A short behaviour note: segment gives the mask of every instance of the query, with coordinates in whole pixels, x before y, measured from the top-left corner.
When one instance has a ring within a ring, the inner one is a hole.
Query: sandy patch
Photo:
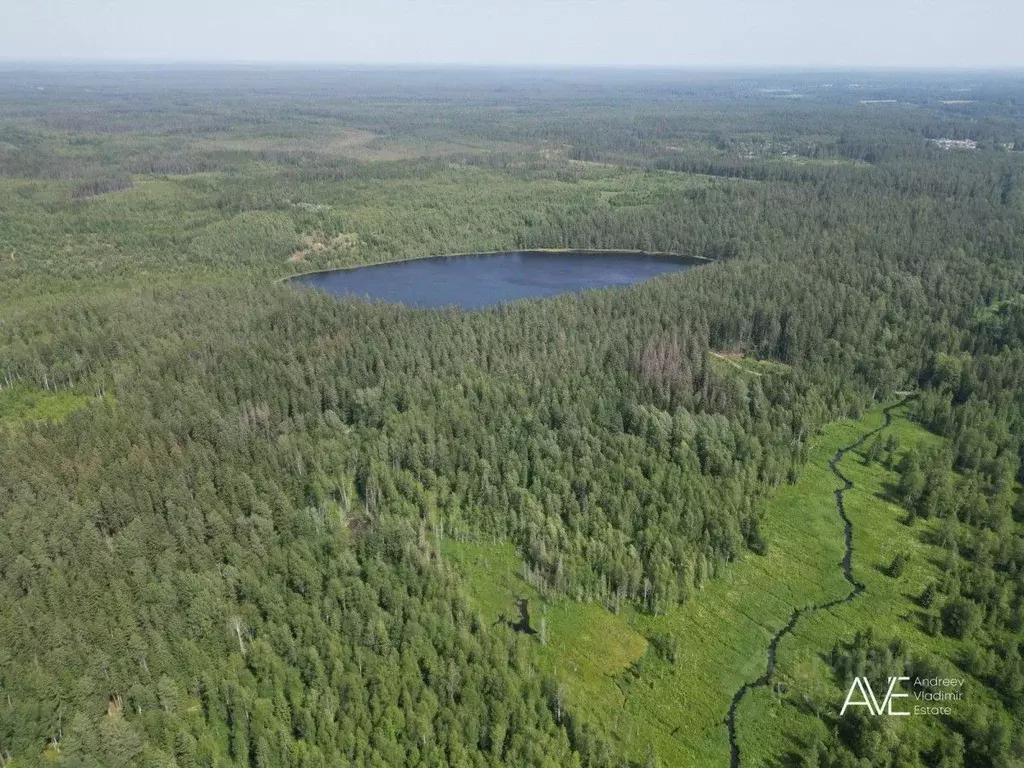
[[[322,235],[314,235],[308,234],[301,237],[299,243],[300,247],[287,258],[287,262],[298,263],[311,256],[330,251],[336,251],[351,250],[357,247],[359,243],[358,235],[354,233],[343,233],[329,239]]]

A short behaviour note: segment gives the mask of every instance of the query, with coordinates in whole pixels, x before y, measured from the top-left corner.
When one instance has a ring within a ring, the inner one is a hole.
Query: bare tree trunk
[[[244,656],[245,652],[245,648],[242,633],[242,620],[238,617],[234,617],[232,621],[234,630],[236,634],[240,647],[240,651]]]

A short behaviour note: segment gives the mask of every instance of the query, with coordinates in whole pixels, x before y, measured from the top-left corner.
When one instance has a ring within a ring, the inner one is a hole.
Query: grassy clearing
[[[665,765],[726,766],[730,758],[725,721],[731,697],[743,683],[764,674],[769,639],[795,609],[846,596],[850,587],[842,577],[840,563],[844,553],[842,527],[833,496],[839,482],[827,467],[834,453],[884,422],[880,408],[860,419],[833,424],[812,440],[809,462],[795,485],[785,486],[766,504],[763,531],[770,549],[765,557],[750,555],[718,575],[697,598],[663,616],[648,616],[627,608],[616,616],[602,607],[542,595],[522,579],[522,563],[509,544],[449,543],[445,553],[467,579],[470,600],[488,623],[502,615],[513,616],[515,599],[528,597],[534,629],[546,618],[547,646],[532,638],[538,664],[562,682],[573,713],[606,729],[631,760],[642,762],[651,744]],[[779,645],[775,679],[782,693],[763,688],[752,690],[740,704],[736,726],[744,765],[792,765],[827,728],[814,713],[837,714],[843,695],[824,658],[836,642],[850,642],[857,631],[872,627],[881,638],[903,637],[915,653],[934,654],[949,673],[968,678],[966,696],[1000,707],[990,691],[951,664],[965,648],[964,641],[925,634],[916,597],[939,574],[942,552],[927,541],[940,522],[919,520],[913,528],[902,523],[906,511],[888,499],[897,474],[878,463],[867,465],[862,454],[850,452],[840,466],[856,486],[846,494],[846,507],[854,527],[853,576],[868,589],[852,603],[805,615]],[[907,420],[899,409],[889,430],[898,437],[901,451],[919,445],[938,445],[942,440]],[[678,653],[674,664],[658,656],[647,640],[657,634],[678,638]],[[900,579],[890,578],[885,569],[898,551],[910,552],[910,562]],[[922,733],[945,726],[938,718],[919,717],[902,726]]]
[[[516,617],[515,601],[522,596],[530,601],[531,626],[538,630],[542,619],[547,625],[545,646],[538,639],[534,646],[539,666],[563,682],[569,707],[611,731],[626,698],[617,680],[633,663],[644,656],[649,643],[624,620],[595,604],[580,604],[564,599],[543,599],[539,592],[522,579],[522,561],[508,542],[485,544],[449,541],[444,548],[445,554],[470,584],[469,600],[487,624],[495,624],[501,616]]]
[[[808,464],[796,485],[782,487],[766,506],[763,530],[769,553],[764,557],[749,555],[708,585],[699,597],[662,617],[637,616],[635,623],[646,631],[673,634],[681,639],[678,662],[653,669],[647,694],[630,702],[635,721],[657,725],[648,736],[667,765],[728,765],[729,755],[727,732],[724,723],[732,695],[745,682],[758,678],[765,671],[767,646],[773,633],[788,620],[792,610],[843,596],[849,590],[839,567],[844,552],[842,526],[835,507],[833,491],[837,483],[826,464],[838,448],[849,444],[881,421],[877,411],[861,422],[845,422],[831,426],[813,441]],[[634,756],[639,746],[636,737],[629,744]]]
[[[846,508],[854,527],[853,577],[867,586],[864,595],[850,603],[806,617],[780,645],[776,678],[786,691],[781,697],[761,688],[743,701],[738,716],[738,738],[745,765],[789,764],[808,749],[816,736],[824,737],[826,727],[813,711],[836,716],[844,696],[824,658],[836,642],[851,642],[856,632],[874,628],[876,636],[887,639],[902,637],[914,653],[933,654],[951,676],[968,678],[964,699],[987,702],[998,711],[1000,705],[988,689],[952,664],[971,643],[923,631],[922,610],[915,600],[929,583],[939,577],[944,552],[926,541],[940,524],[938,520],[919,521],[911,528],[902,523],[906,511],[889,500],[889,491],[898,476],[878,463],[866,465],[861,455],[848,454],[841,469],[855,484],[846,496]],[[919,444],[934,445],[942,441],[897,413],[891,431],[898,437],[902,451]],[[946,727],[938,717],[907,717],[902,727],[923,732]],[[899,550],[910,553],[910,562],[900,579],[892,579],[885,570]]]
[[[757,376],[762,376],[766,374],[779,372],[790,368],[786,364],[770,360],[764,360],[745,356],[739,353],[727,352],[711,352],[712,364],[720,368],[726,373],[736,371]]]
[[[40,421],[60,422],[72,413],[85,407],[92,398],[69,390],[53,391],[42,391],[22,384],[0,391],[0,424],[12,425],[25,422]]]
[[[879,410],[858,421],[835,423],[811,441],[810,461],[795,485],[783,486],[766,506],[763,532],[770,548],[766,557],[750,555],[725,569],[697,598],[663,616],[647,616],[628,609],[617,616],[600,607],[553,598],[547,605],[548,646],[536,645],[538,662],[564,682],[570,707],[582,718],[603,723],[631,759],[642,762],[651,743],[665,765],[728,765],[729,750],[725,720],[732,694],[746,681],[758,678],[765,670],[767,645],[773,632],[785,623],[793,609],[844,596],[848,590],[839,565],[844,551],[841,525],[832,494],[838,483],[826,464],[838,448],[848,445],[883,421]],[[529,597],[534,627],[540,616],[540,595],[521,579],[521,562],[508,545],[450,543],[446,552],[467,579],[470,599],[488,622],[511,613],[516,596]],[[660,658],[647,649],[645,639],[657,633],[680,639],[675,664]],[[757,724],[740,720],[741,736],[752,733]]]

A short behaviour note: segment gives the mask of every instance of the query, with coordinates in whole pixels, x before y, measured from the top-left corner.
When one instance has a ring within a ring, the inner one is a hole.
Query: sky
[[[587,66],[754,67],[948,69],[1024,68],[1024,0],[504,0],[48,0],[0,0],[0,60],[19,61],[223,62]]]

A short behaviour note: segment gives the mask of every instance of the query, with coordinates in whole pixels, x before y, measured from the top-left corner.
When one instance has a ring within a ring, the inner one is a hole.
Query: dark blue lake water
[[[511,252],[505,253],[426,258],[299,276],[293,282],[320,289],[339,296],[353,296],[420,307],[458,306],[467,309],[477,309],[529,297],[548,297],[563,293],[634,284],[666,273],[686,270],[703,262],[682,257],[632,253],[550,252]]]

